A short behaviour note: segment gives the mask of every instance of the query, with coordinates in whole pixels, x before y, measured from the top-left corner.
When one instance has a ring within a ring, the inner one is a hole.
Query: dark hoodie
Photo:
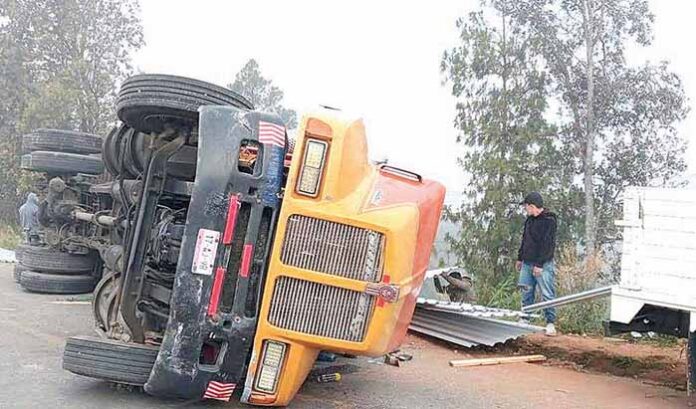
[[[521,261],[532,264],[536,267],[542,267],[544,263],[553,260],[555,248],[555,239],[557,223],[556,215],[545,209],[537,216],[528,216],[525,222],[522,242],[518,254],[518,261]]]

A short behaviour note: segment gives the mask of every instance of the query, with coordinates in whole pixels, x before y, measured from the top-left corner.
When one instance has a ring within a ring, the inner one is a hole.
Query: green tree
[[[684,119],[689,111],[680,78],[671,72],[667,63],[629,67],[625,57],[626,46],[631,42],[641,46],[649,46],[652,39],[653,16],[646,0],[522,0],[515,3],[510,16],[538,39],[545,69],[549,74],[551,97],[561,107],[557,123],[567,156],[577,158],[574,165],[576,174],[583,180],[585,232],[584,243],[588,255],[618,235],[612,223],[620,211],[618,198],[626,186],[664,182],[681,173],[685,167],[683,156],[685,141],[676,131],[675,124]]]
[[[248,99],[254,105],[256,109],[273,113],[281,117],[287,128],[294,129],[297,125],[297,116],[296,112],[283,106],[284,92],[278,87],[273,85],[272,81],[263,77],[258,64],[254,59],[250,59],[236,75],[233,83],[226,85],[232,90],[239,93]]]
[[[560,154],[555,128],[545,119],[549,82],[546,71],[538,68],[541,43],[528,29],[514,21],[509,14],[514,6],[515,0],[491,1],[485,11],[473,13],[458,21],[459,45],[443,54],[441,66],[453,95],[457,98],[455,126],[459,131],[458,141],[466,147],[466,153],[458,162],[470,179],[464,190],[466,199],[462,207],[447,210],[446,217],[460,225],[460,234],[449,237],[450,247],[457,255],[461,264],[476,276],[479,297],[483,303],[496,301],[494,287],[500,282],[514,287],[514,263],[521,236],[524,218],[519,203],[527,191],[538,190],[545,194],[561,219],[559,237],[564,240],[570,239],[572,226],[567,220],[565,207],[572,210],[577,192],[566,188],[571,185],[573,175],[566,172],[568,160]],[[506,287],[505,293],[515,293]]]
[[[22,50],[21,60],[14,62],[22,64],[29,73],[28,80],[15,86],[25,88],[25,102],[36,109],[26,114],[24,128],[32,128],[40,126],[58,125],[86,132],[103,133],[113,121],[113,103],[117,89],[116,85],[132,71],[130,63],[132,52],[144,44],[137,0],[120,1],[116,0],[7,0],[0,5],[0,18],[6,19],[6,24],[0,28],[0,36]],[[44,108],[59,109],[59,120],[55,120]]]
[[[21,150],[21,135],[33,129],[42,127],[70,129],[100,134],[105,132],[113,122],[113,104],[118,84],[132,71],[130,63],[132,52],[144,44],[137,0],[5,0],[0,3],[0,200],[3,213],[4,219],[12,219],[18,201],[22,198],[22,172],[18,169]]]

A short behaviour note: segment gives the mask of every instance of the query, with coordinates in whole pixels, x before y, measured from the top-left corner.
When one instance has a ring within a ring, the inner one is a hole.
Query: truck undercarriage
[[[289,142],[282,122],[278,116],[258,112],[242,97],[229,90],[190,79],[158,75],[138,75],[123,83],[116,110],[123,124],[113,130],[104,141],[102,157],[113,181],[92,186],[90,191],[106,199],[94,212],[74,206],[67,211],[76,226],[93,226],[78,236],[82,244],[100,253],[104,275],[94,290],[93,307],[96,327],[101,337],[73,337],[66,342],[63,367],[76,374],[143,386],[146,392],[158,396],[228,400],[237,385],[242,385],[257,353],[251,350],[264,344],[264,356],[270,354],[271,341],[258,340],[259,316],[269,306],[263,300],[271,295],[264,288],[289,172]],[[444,191],[438,184],[429,183],[427,188],[436,194],[427,217],[428,228],[421,232],[424,247],[432,243]],[[360,303],[375,297],[399,301],[398,287],[388,283],[368,286],[366,295],[353,299]],[[401,183],[411,184],[416,191],[424,183],[420,177],[409,172],[384,169]],[[366,306],[335,305],[348,311],[343,319],[352,320],[369,313]],[[318,232],[348,248],[349,237],[335,228]],[[281,398],[256,395],[257,404],[284,404]],[[319,297],[330,304],[338,302],[323,292],[302,297]],[[308,158],[302,165],[302,176],[312,175]],[[372,257],[373,269],[383,267],[384,259]],[[414,312],[410,294],[406,300],[405,314]],[[295,251],[307,255],[308,244],[299,244]],[[303,267],[321,271],[329,266],[307,264]],[[377,281],[378,276],[363,278],[356,274],[354,280]],[[366,261],[356,253],[345,260]],[[322,180],[321,173],[314,178],[317,190]],[[411,294],[419,287],[418,278],[411,285]],[[368,320],[363,319],[363,334],[367,334]],[[284,248],[294,244],[285,237]],[[345,234],[363,231],[354,227]],[[327,160],[326,142],[322,162]],[[380,194],[390,191],[386,184]],[[314,246],[314,252],[327,251]]]

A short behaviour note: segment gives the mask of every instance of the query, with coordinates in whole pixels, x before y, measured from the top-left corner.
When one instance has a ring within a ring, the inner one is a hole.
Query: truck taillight
[[[256,390],[268,393],[274,393],[277,387],[277,383],[286,349],[286,344],[279,342],[268,340],[264,342],[262,359],[256,377]]]
[[[314,197],[318,196],[325,161],[328,147],[328,143],[326,142],[314,139],[307,139],[305,145],[303,156],[301,169],[296,187],[296,192],[303,195]]]

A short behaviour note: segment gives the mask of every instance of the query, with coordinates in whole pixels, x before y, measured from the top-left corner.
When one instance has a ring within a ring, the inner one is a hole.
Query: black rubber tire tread
[[[202,93],[194,88],[190,87],[164,87],[152,84],[143,84],[140,86],[134,86],[126,88],[121,88],[119,95],[125,97],[143,93],[148,94],[153,94],[166,93],[180,96],[185,99],[194,99],[216,105],[230,105],[237,106],[239,103],[235,100],[221,95],[217,95],[206,90]]]
[[[81,154],[94,154],[102,152],[102,138],[97,135],[81,132],[52,129],[38,129],[23,136],[23,149],[25,153],[37,151],[46,151],[70,153]]]
[[[89,293],[94,289],[97,280],[91,275],[62,275],[42,273],[29,270],[21,272],[20,285],[27,291],[32,292],[50,294],[78,294]]]
[[[32,247],[31,245],[24,243],[20,243],[15,249],[15,257],[18,263],[22,263],[23,259],[24,252],[28,249]]]
[[[229,104],[250,110],[254,109],[253,105],[250,101],[240,94],[227,88],[211,83],[191,78],[179,76],[163,74],[143,74],[133,76],[126,80],[121,87],[122,90],[127,90],[134,87],[146,86],[165,87],[169,87],[194,92],[200,94],[204,90],[204,94],[216,98],[227,99]]]
[[[18,262],[14,265],[13,276],[14,280],[16,283],[20,283],[21,277],[22,272],[29,270],[25,266]]]
[[[118,176],[120,174],[119,159],[118,155],[119,151],[118,148],[122,135],[123,125],[118,127],[114,127],[103,141],[102,150],[102,159],[105,167],[108,173],[114,176]]]
[[[82,173],[90,175],[101,175],[104,171],[104,166],[101,158],[78,154],[59,152],[37,151],[22,156],[21,165],[23,169],[39,172],[62,174],[75,174]]]
[[[29,269],[41,272],[61,274],[86,274],[92,272],[97,261],[95,254],[81,255],[62,252],[52,248],[40,246],[25,246],[21,251],[22,254],[21,259],[22,264]]]
[[[148,379],[157,357],[158,351],[157,347],[138,344],[128,344],[116,341],[90,337],[72,337],[67,340],[63,357],[63,368],[76,374],[121,383],[136,385],[144,385]]]
[[[128,125],[141,132],[160,132],[167,123],[172,123],[176,126],[186,124],[191,127],[198,120],[198,109],[205,105],[229,105],[244,109],[253,109],[253,105],[242,96],[226,88],[205,82],[183,77],[154,74],[144,74],[131,77],[124,82],[119,92],[117,103],[117,113],[119,118]]]
[[[145,169],[147,160],[147,139],[144,134],[137,132],[129,127],[129,131],[125,135],[122,142],[123,167],[122,172],[127,172],[136,177],[143,173]]]

